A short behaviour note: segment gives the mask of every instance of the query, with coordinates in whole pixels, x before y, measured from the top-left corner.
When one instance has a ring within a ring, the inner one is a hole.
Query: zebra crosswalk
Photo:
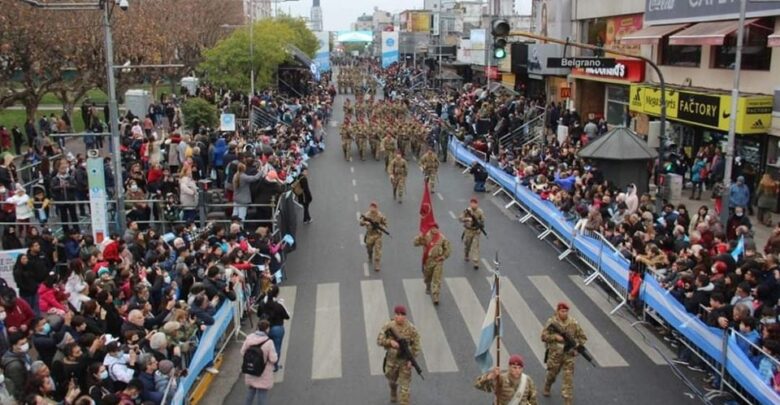
[[[343,378],[343,351],[361,351],[367,354],[367,364],[355,364],[352,360],[348,366],[372,375],[381,375],[384,350],[376,345],[376,337],[380,328],[391,316],[389,308],[399,302],[389,302],[391,282],[379,278],[359,281],[359,299],[355,300],[355,292],[345,285],[334,283],[280,287],[280,295],[292,318],[287,322],[281,357],[286,360],[311,353],[310,380],[329,380]],[[489,297],[482,295],[490,289],[491,278],[444,277],[441,293],[452,296],[454,310],[447,307],[447,314],[458,313],[463,322],[456,316],[443,316],[440,308],[436,308],[425,293],[422,278],[400,279],[410,319],[421,334],[422,356],[421,363],[426,373],[449,373],[458,372],[473,364],[473,353],[479,339],[480,329]],[[502,353],[513,353],[512,349],[524,350],[527,358],[535,358],[540,366],[544,363],[544,347],[539,337],[544,322],[553,312],[554,307],[558,301],[574,302],[550,276],[526,276],[521,281],[537,290],[544,299],[541,311],[538,302],[533,302],[538,314],[534,312],[528,300],[508,277],[501,277],[501,295],[503,328],[505,333],[511,328],[524,342],[504,340]],[[658,365],[666,364],[662,355],[642,342],[646,338],[623,318],[609,318],[616,328],[602,331],[574,304],[571,313],[579,322],[588,336],[588,347],[599,366],[606,368],[630,366],[624,354],[615,348],[619,340],[633,341],[651,362]],[[596,308],[606,309],[606,299],[591,287],[582,285],[581,279],[573,277],[569,280],[577,285],[587,300],[591,300]],[[314,316],[299,316],[295,313],[297,297],[314,293]],[[464,339],[445,332],[463,328],[464,324],[471,344],[471,349],[463,350],[463,340],[456,343],[451,340]],[[359,340],[342,341],[346,334],[342,329],[354,327],[351,331],[364,330],[365,336]],[[362,317],[350,317],[342,319],[343,307],[362,306]],[[295,333],[294,344],[310,344],[311,350],[290,347],[291,337]],[[285,368],[274,374],[277,383],[285,380]],[[501,355],[502,366],[506,366],[507,355]],[[297,370],[296,374],[308,374],[307,370]],[[307,364],[302,358],[295,364]],[[359,329],[356,322],[363,322]]]

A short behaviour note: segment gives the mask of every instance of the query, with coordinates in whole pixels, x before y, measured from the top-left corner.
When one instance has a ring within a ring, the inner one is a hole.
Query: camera
[[[116,4],[124,11],[126,11],[129,7],[129,1],[127,0],[116,0]]]

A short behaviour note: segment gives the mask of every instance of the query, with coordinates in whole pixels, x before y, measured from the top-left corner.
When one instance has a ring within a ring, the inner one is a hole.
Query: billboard
[[[534,0],[532,4],[532,17],[535,21],[535,33],[544,36],[556,38],[565,38],[571,36],[571,0]]]
[[[618,50],[634,55],[640,55],[641,50],[639,45],[625,45],[620,42],[623,36],[627,35],[639,30],[643,27],[643,16],[640,14],[635,14],[608,18],[606,26],[606,36],[604,44],[606,48]],[[607,53],[607,58],[611,55]]]
[[[723,0],[713,1],[694,0],[686,1],[662,0],[646,0],[646,7],[644,17],[645,25],[699,22],[732,19],[738,19],[740,2]],[[746,17],[753,17],[774,16],[780,14],[780,3],[774,2],[760,2],[748,1],[746,5]]]
[[[329,41],[330,33],[327,31],[318,31],[314,33],[318,40],[319,45],[315,55],[314,61],[320,73],[330,71],[330,62],[329,57],[330,47]]]
[[[381,32],[382,48],[382,67],[385,68],[389,66],[393,63],[398,62],[399,58],[399,34],[397,31],[389,32]]]
[[[402,25],[407,32],[431,32],[431,12],[426,10],[409,10],[402,13],[402,22],[406,23]]]

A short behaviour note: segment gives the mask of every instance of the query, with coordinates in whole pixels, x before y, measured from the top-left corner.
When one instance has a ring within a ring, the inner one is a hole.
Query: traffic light
[[[502,59],[506,57],[506,47],[508,43],[507,40],[510,30],[510,26],[507,20],[501,18],[492,20],[492,27],[491,32],[493,39],[493,57],[496,59]]]

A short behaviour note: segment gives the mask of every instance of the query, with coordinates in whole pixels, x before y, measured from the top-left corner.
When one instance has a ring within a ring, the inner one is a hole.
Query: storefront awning
[[[625,45],[658,44],[661,39],[666,36],[681,30],[681,29],[686,28],[690,24],[673,24],[671,25],[662,25],[646,27],[634,32],[624,35],[620,40],[620,44]]]
[[[768,37],[768,46],[771,47],[780,47],[780,32],[776,32]]]
[[[690,45],[717,46],[724,45],[725,37],[735,32],[739,26],[739,20],[722,21],[698,23],[669,37],[669,45]],[[745,26],[754,24],[759,19],[745,19]]]

